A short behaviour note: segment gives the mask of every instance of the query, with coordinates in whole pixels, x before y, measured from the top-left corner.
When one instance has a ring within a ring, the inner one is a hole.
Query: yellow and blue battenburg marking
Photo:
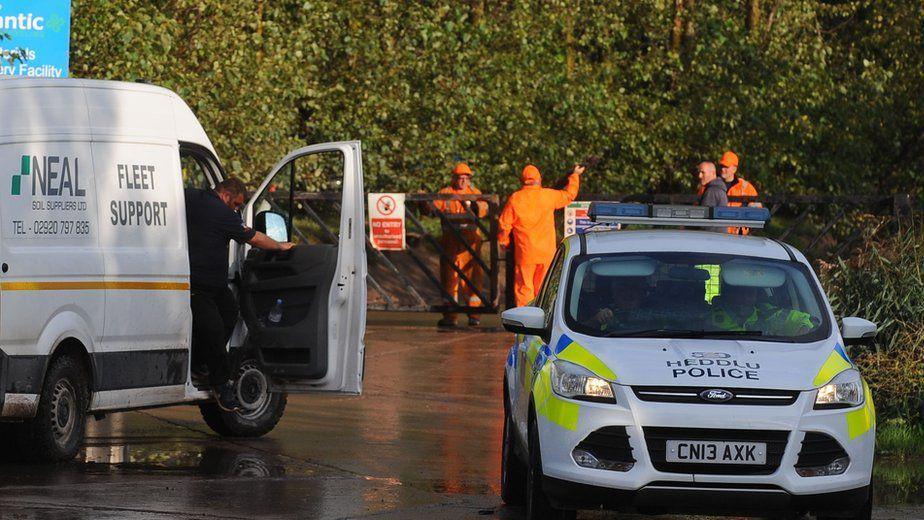
[[[865,399],[864,406],[858,409],[845,414],[849,438],[852,440],[870,431],[876,423],[876,415],[872,395],[866,382],[864,379],[863,384]]]
[[[834,349],[823,364],[813,381],[813,387],[819,387],[831,381],[837,375],[845,370],[855,367],[843,347],[839,344],[835,344]]]
[[[552,350],[544,344],[537,348],[533,364],[534,371],[537,371],[533,392],[536,411],[551,422],[568,430],[576,430],[579,416],[580,405],[576,403],[557,396],[551,389],[551,364]],[[592,353],[565,335],[561,335],[554,351],[556,358],[571,362],[586,368],[599,376],[612,381],[617,379],[616,374]]]
[[[611,369],[596,356],[588,350],[577,343],[563,333],[556,345],[555,352],[557,358],[568,361],[586,368],[597,375],[610,381],[615,381],[618,377]]]
[[[573,402],[564,399],[556,395],[551,388],[551,362],[547,362],[538,373],[533,392],[533,396],[537,414],[541,415],[553,423],[568,430],[576,430],[578,425],[579,405]]]

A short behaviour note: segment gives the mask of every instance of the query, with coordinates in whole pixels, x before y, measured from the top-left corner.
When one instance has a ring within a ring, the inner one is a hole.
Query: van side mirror
[[[288,230],[285,219],[281,214],[270,211],[263,211],[254,216],[254,229],[265,234],[278,242],[289,242]]]
[[[876,335],[878,330],[877,324],[862,318],[855,317],[843,317],[841,330],[845,345],[869,344]]]
[[[545,334],[545,311],[539,307],[525,306],[509,309],[503,312],[501,316],[503,326],[507,331],[519,334],[542,336]]]

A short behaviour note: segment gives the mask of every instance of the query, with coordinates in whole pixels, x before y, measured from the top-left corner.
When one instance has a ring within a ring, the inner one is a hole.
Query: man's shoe
[[[229,412],[236,412],[241,410],[242,406],[238,400],[234,385],[230,382],[226,382],[213,390],[215,394],[217,405],[223,410]]]
[[[479,318],[473,317],[469,317],[468,321],[468,325],[471,326],[479,326],[481,322]]]
[[[438,321],[437,326],[437,327],[446,328],[451,328],[456,326],[456,321],[454,320],[449,319],[445,318],[443,318]]]

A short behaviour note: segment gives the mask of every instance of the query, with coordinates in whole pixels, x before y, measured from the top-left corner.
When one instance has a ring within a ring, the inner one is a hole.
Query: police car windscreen
[[[579,258],[572,268],[566,302],[565,316],[570,328],[578,332],[599,337],[732,338],[767,341],[810,342],[826,338],[830,333],[830,324],[817,286],[805,267],[797,263],[731,255],[671,252],[661,253],[594,255]]]

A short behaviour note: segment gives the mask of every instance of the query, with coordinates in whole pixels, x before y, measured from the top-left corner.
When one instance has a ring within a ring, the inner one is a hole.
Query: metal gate
[[[499,209],[498,195],[406,194],[405,205],[408,246],[404,251],[382,251],[375,249],[369,239],[367,223],[363,223],[366,233],[366,244],[369,263],[369,309],[374,310],[427,312],[498,313],[500,299],[499,252],[496,238]],[[293,207],[301,217],[294,219],[293,235],[303,242],[336,244],[340,209],[340,193],[309,193],[301,192],[292,195]],[[481,301],[482,306],[470,306],[445,290],[440,278],[440,262],[445,262],[458,275],[460,287],[470,287]],[[472,280],[453,263],[449,253],[445,250],[443,240],[446,234],[463,244],[477,266],[478,279]],[[485,216],[479,217],[469,209],[465,215],[455,215],[444,213],[437,208],[435,201],[454,201],[485,202],[488,210]],[[463,237],[462,224],[475,225],[483,240],[479,247],[472,248]],[[280,192],[275,198],[278,202],[289,201],[289,193]]]
[[[494,194],[476,195],[407,194],[405,207],[408,247],[403,251],[379,251],[366,239],[369,262],[369,309],[391,311],[496,313],[501,309],[513,306],[513,291],[512,246],[502,255],[497,242],[497,222],[501,209],[500,198]],[[851,196],[773,195],[756,197],[729,197],[729,201],[747,203],[756,200],[769,209],[773,217],[769,226],[758,234],[791,243],[812,259],[830,259],[848,254],[862,239],[893,231],[900,218],[920,211],[920,202],[906,194]],[[293,206],[301,215],[294,220],[293,234],[303,241],[336,244],[340,210],[338,193],[293,193]],[[477,264],[480,279],[472,280],[453,264],[461,286],[472,287],[483,306],[473,307],[444,290],[440,277],[440,263],[452,260],[442,244],[446,234],[464,244],[461,221],[474,223],[483,238],[480,250],[465,246]],[[695,194],[583,194],[578,199],[588,201],[612,201],[675,204],[693,204],[699,199]],[[469,210],[467,215],[449,215],[438,210],[435,204],[439,199],[488,203],[487,215],[480,218]],[[561,212],[557,212],[557,230],[561,229]],[[288,200],[289,194],[281,193],[277,196]]]

